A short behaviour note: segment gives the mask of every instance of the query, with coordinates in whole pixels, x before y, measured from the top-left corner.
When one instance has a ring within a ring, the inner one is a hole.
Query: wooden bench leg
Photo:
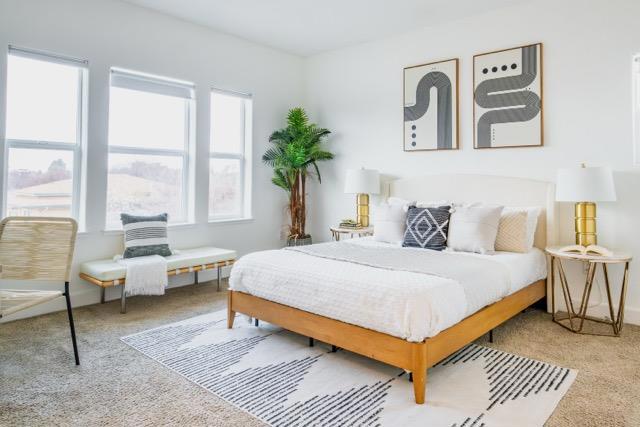
[[[194,274],[194,284],[199,284],[199,282],[198,271],[195,271]]]
[[[228,294],[227,316],[227,325],[228,329],[232,329],[236,315],[235,311],[232,310],[232,299],[233,291],[229,291]]]
[[[218,293],[220,291],[221,279],[221,268],[219,265],[217,268],[217,289]]]
[[[105,293],[106,289],[105,287],[101,287],[101,292],[100,303],[103,304],[105,303]]]
[[[126,299],[125,286],[123,285],[121,285],[121,313],[124,314],[126,313]]]

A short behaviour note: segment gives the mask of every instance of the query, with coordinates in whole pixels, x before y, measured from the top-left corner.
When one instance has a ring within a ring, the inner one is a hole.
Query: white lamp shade
[[[558,169],[556,188],[556,201],[579,202],[598,202],[615,201],[616,197],[615,186],[611,169],[607,167],[583,167],[579,168]]]
[[[346,175],[344,192],[357,194],[361,193],[370,194],[378,194],[380,191],[380,182],[378,170],[362,169],[348,169]]]

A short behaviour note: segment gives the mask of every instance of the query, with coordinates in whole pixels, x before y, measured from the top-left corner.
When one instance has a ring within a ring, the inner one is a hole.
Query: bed
[[[259,252],[245,256],[234,267],[228,299],[228,327],[232,329],[236,313],[245,314],[327,343],[412,372],[415,402],[424,404],[427,369],[546,296],[546,260],[542,251],[547,243],[555,240],[554,226],[555,209],[552,184],[528,179],[473,175],[433,175],[426,177],[394,181],[389,186],[388,195],[413,200],[479,201],[510,206],[539,206],[541,210],[535,236],[535,249],[525,254],[501,253],[490,255],[428,251],[375,242],[369,238],[280,250]]]

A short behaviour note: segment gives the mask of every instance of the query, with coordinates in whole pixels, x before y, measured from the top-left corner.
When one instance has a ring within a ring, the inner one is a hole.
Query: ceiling
[[[218,31],[295,54],[305,56],[377,39],[448,21],[525,1],[520,0],[310,0],[125,0],[125,1],[212,28]]]

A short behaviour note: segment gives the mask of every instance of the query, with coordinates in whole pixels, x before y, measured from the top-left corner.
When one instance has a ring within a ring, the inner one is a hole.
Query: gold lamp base
[[[369,227],[369,195],[364,193],[359,193],[356,198],[357,206],[357,218],[356,220],[358,224],[363,227]]]
[[[575,234],[576,244],[582,246],[597,245],[596,222],[596,204],[592,202],[579,202],[575,204]]]

